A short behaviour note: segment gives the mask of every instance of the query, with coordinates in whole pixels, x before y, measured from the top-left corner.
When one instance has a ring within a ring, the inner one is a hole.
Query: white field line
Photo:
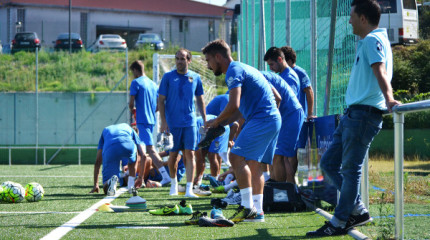
[[[115,228],[122,229],[120,228],[125,229],[169,229],[169,227],[163,226],[121,226],[123,227],[119,226],[121,227],[117,227]]]
[[[47,175],[41,176],[31,176],[25,175],[27,176],[21,175],[10,175],[8,176],[0,176],[1,177],[12,177],[19,178],[17,177],[28,178],[59,178],[57,177],[64,178],[92,178],[94,177],[89,175],[85,176],[51,176]]]
[[[99,206],[103,204],[112,202],[115,199],[120,195],[127,191],[127,188],[122,188],[118,190],[114,196],[109,196],[104,198],[98,202],[76,216],[61,226],[55,229],[41,239],[44,240],[54,240],[60,239],[70,231],[74,229],[74,228],[78,226],[92,215],[95,213]]]
[[[0,214],[76,214],[81,212],[59,212],[51,211],[48,211],[44,212],[0,212]]]

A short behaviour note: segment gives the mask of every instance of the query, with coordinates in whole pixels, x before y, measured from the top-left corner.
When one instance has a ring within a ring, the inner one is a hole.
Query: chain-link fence
[[[315,105],[314,114],[319,115],[341,113],[344,107],[344,95],[353,61],[355,48],[355,38],[352,33],[352,29],[348,22],[349,18],[351,0],[343,1],[327,0],[242,0],[241,13],[239,20],[239,57],[241,61],[258,68],[262,70],[266,68],[263,59],[265,51],[272,46],[281,47],[287,45],[291,46],[297,53],[297,64],[306,70],[312,81],[315,96]],[[332,20],[332,10],[336,11],[334,23]],[[333,37],[333,43],[330,49],[330,33]],[[332,61],[328,60],[332,49]],[[334,29],[329,28],[333,22]],[[260,27],[264,25],[264,33]],[[328,106],[325,111],[325,104]]]

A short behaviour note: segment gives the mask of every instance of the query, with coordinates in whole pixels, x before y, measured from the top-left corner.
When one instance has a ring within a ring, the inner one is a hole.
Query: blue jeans
[[[354,208],[362,204],[359,192],[362,165],[367,152],[373,139],[379,132],[382,126],[382,115],[377,113],[372,113],[360,110],[355,110],[347,109],[334,133],[333,141],[323,156],[320,162],[320,167],[330,179],[332,183],[340,192],[340,198],[335,210],[334,216],[341,221],[347,221]]]

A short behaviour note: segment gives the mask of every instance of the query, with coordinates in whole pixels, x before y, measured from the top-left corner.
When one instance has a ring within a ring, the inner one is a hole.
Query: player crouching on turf
[[[94,186],[90,193],[99,192],[99,186],[98,182],[100,167],[103,164],[102,174],[103,178],[103,189],[105,194],[112,197],[116,192],[116,187],[120,171],[121,160],[127,160],[129,173],[128,182],[128,186],[129,192],[131,192],[131,188],[135,186],[138,188],[142,185],[145,167],[147,158],[142,149],[140,139],[138,135],[129,125],[122,123],[123,124],[112,125],[105,128],[104,129],[100,138],[98,148],[96,160],[94,167]],[[136,180],[136,162],[140,160],[139,167],[139,176]],[[135,157],[138,152],[139,158]]]

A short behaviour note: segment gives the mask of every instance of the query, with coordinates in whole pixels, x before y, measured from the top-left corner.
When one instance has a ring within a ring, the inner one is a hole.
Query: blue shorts
[[[132,163],[136,162],[137,147],[135,143],[131,141],[127,142],[117,143],[110,145],[106,150],[102,152],[103,164],[102,174],[103,178],[103,183],[109,180],[113,175],[117,175],[119,177],[120,168],[121,160],[124,162]]]
[[[197,127],[195,126],[189,126],[191,127],[176,128],[172,128],[171,127],[170,132],[173,136],[174,145],[170,152],[177,152],[182,149],[191,150],[196,150],[197,146]]]
[[[137,124],[137,127],[139,131],[139,137],[142,142],[147,146],[153,146],[153,134],[154,124]]]
[[[247,122],[245,126],[240,133],[231,151],[233,153],[240,156],[245,157],[245,160],[256,160],[256,161],[268,164],[272,164],[277,140],[281,126],[281,118],[277,119],[272,119],[268,120],[260,119],[253,119]]]
[[[227,152],[228,148],[228,143],[230,132],[230,128],[227,126],[225,126],[226,132],[225,130],[224,134],[216,138],[215,139],[211,144],[209,147],[208,147],[204,149],[209,151],[208,152],[214,153],[218,153]]]
[[[292,157],[296,156],[297,144],[299,138],[299,134],[304,120],[304,111],[300,108],[294,112],[282,117],[282,125],[277,142],[275,154],[288,157]]]
[[[304,122],[301,129],[299,139],[297,144],[297,148],[305,148],[307,140],[310,139],[312,139],[313,129],[313,121],[309,121],[311,122]]]

